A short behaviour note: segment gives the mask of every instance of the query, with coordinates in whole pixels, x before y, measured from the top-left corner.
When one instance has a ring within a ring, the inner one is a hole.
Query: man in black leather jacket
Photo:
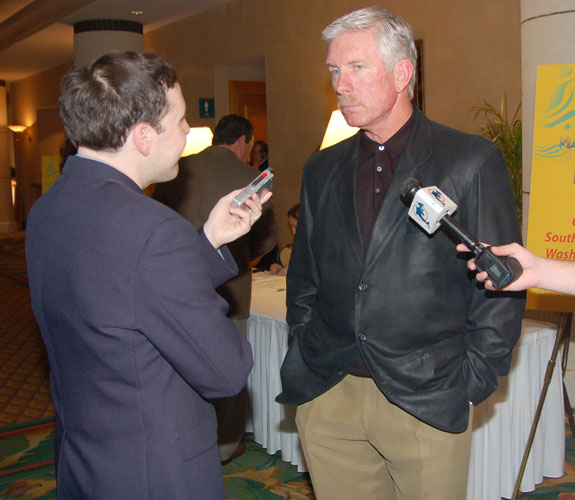
[[[520,294],[493,294],[473,284],[464,259],[454,258],[453,244],[441,231],[429,236],[410,220],[398,193],[405,179],[415,176],[424,186],[437,185],[459,206],[453,217],[480,239],[498,244],[521,240],[511,188],[502,154],[492,142],[433,123],[411,105],[416,55],[411,29],[402,19],[379,7],[358,10],[333,22],[322,34],[329,45],[327,60],[339,106],[348,123],[362,129],[357,135],[313,156],[304,168],[299,219],[287,280],[287,297],[290,346],[282,367],[282,391],[277,401],[298,406],[296,421],[316,494],[319,499],[359,499],[460,500],[465,497],[471,433],[471,407],[480,403],[496,389],[498,376],[508,373],[512,349],[520,334],[525,298]]]

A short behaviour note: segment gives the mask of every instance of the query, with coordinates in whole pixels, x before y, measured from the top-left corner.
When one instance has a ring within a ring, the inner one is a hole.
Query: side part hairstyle
[[[175,69],[154,54],[144,54],[131,51],[114,51],[100,57],[91,64],[71,71],[63,78],[59,103],[59,112],[64,124],[67,136],[75,147],[83,146],[98,151],[116,151],[123,146],[130,131],[137,123],[149,123],[159,134],[161,130],[160,122],[167,111],[167,91],[176,85],[177,79]]]
[[[389,71],[402,60],[408,59],[416,69],[417,53],[411,28],[404,19],[382,7],[369,7],[353,11],[335,20],[322,31],[322,38],[328,44],[338,37],[346,33],[368,30],[373,30],[379,48],[381,60]],[[412,100],[416,79],[416,72],[414,71],[408,86],[408,96]]]
[[[221,118],[215,128],[212,140],[212,145],[231,145],[235,143],[237,139],[244,135],[246,144],[251,141],[254,129],[252,123],[247,118],[234,114],[226,115]]]

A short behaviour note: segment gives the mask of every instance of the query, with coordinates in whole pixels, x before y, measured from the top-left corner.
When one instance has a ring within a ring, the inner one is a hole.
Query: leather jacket
[[[453,217],[471,233],[493,245],[522,241],[506,167],[499,148],[490,141],[434,123],[416,109],[414,128],[398,163],[374,226],[369,246],[364,253],[356,211],[355,188],[360,139],[358,135],[314,155],[304,169],[298,223],[287,279],[287,320],[290,326],[289,348],[281,370],[283,390],[276,401],[286,404],[301,404],[318,396],[339,382],[351,369],[358,349],[375,383],[390,401],[424,422],[445,431],[460,432],[467,428],[469,403],[478,404],[495,391],[498,377],[509,371],[512,349],[520,334],[524,307],[524,293],[494,293],[485,290],[474,281],[466,266],[467,255],[459,257],[452,242],[441,230],[429,235],[408,218],[408,208],[400,199],[400,189],[406,178],[415,177],[425,186],[436,185],[459,206]]]

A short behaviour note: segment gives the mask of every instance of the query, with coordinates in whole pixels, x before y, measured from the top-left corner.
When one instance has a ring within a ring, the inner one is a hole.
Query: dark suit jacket
[[[236,189],[242,188],[248,184],[258,175],[258,171],[240,160],[231,150],[221,146],[212,146],[199,153],[180,159],[178,176],[170,182],[158,184],[153,197],[175,210],[198,227],[205,223],[211,210],[220,198]],[[262,216],[254,225],[248,234],[227,245],[238,266],[238,276],[218,288],[218,293],[227,300],[230,306],[229,317],[236,319],[247,319],[250,313],[251,289],[251,273],[249,262],[271,250],[277,241],[277,226],[272,205],[269,201],[264,206]]]
[[[235,274],[236,267],[225,246],[218,255],[203,234],[177,213],[146,196],[140,188],[122,173],[102,162],[70,156],[57,183],[33,205],[27,224],[26,252],[33,309],[47,349],[51,370],[51,394],[57,413],[56,458],[59,499],[200,499],[226,499],[216,441],[216,421],[213,406],[204,399],[232,396],[243,388],[252,365],[251,348],[226,317],[227,305],[215,291],[215,287]]]
[[[405,178],[415,177],[425,186],[436,185],[459,205],[454,217],[479,239],[495,244],[521,240],[514,202],[505,165],[499,150],[492,142],[436,124],[416,110],[414,130],[398,163],[374,227],[369,247],[364,252],[356,212],[356,180],[359,140],[358,135],[314,155],[305,167],[298,224],[287,279],[287,319],[291,327],[289,349],[282,367],[282,392],[277,401],[289,404],[299,404],[314,398],[339,382],[351,369],[358,349],[375,382],[388,399],[416,417],[440,429],[457,432],[465,429],[468,421],[468,400],[478,405],[496,388],[498,376],[507,373],[510,365],[511,350],[520,334],[524,305],[523,294],[488,293],[473,282],[464,259],[458,258],[452,242],[441,231],[429,236],[408,218],[408,210],[398,196]]]

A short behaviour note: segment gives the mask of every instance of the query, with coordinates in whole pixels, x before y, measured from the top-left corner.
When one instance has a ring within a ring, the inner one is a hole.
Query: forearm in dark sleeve
[[[497,378],[508,373],[512,350],[520,335],[525,303],[525,296],[524,292],[513,293],[489,292],[479,288],[474,291],[465,334],[466,360],[464,367],[470,401],[477,404],[487,398],[497,387]],[[467,217],[469,226],[479,239],[496,244],[515,242],[522,242],[516,214],[516,209],[505,165],[498,149],[493,148],[487,156],[470,190],[469,199],[475,201],[474,205],[475,217]]]

